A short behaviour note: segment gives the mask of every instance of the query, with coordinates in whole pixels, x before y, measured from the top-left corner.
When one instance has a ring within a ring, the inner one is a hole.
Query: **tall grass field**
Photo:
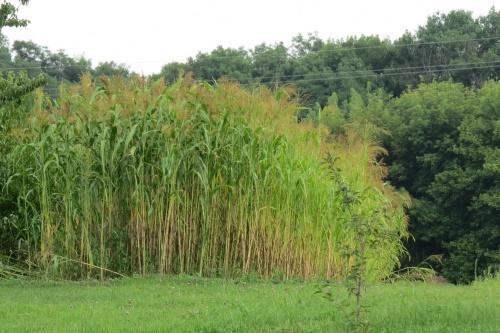
[[[385,168],[377,159],[383,152],[364,130],[353,128],[341,139],[332,138],[326,129],[297,121],[300,108],[291,89],[272,91],[264,88],[244,89],[228,81],[213,85],[192,82],[188,77],[171,85],[139,79],[103,78],[96,80],[84,75],[79,84],[61,86],[59,97],[54,101],[38,91],[31,109],[6,118],[6,131],[1,143],[4,155],[6,185],[2,189],[6,195],[16,198],[17,206],[7,223],[2,223],[5,255],[16,262],[21,262],[27,270],[41,272],[46,276],[74,279],[105,278],[137,274],[195,274],[203,276],[233,277],[251,275],[267,278],[343,278],[349,271],[354,260],[345,254],[352,245],[356,235],[346,225],[354,214],[361,216],[384,232],[393,236],[371,248],[367,254],[368,276],[377,280],[388,275],[397,264],[403,249],[401,240],[407,235],[404,207],[409,201],[384,182]],[[340,184],[346,184],[363,197],[360,203],[348,209],[343,204]],[[0,274],[6,276],[13,273],[5,267]]]

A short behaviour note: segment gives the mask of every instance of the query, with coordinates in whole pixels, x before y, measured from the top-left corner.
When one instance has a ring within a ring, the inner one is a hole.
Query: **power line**
[[[388,46],[398,47],[421,46],[432,45],[447,44],[467,42],[478,41],[483,41],[496,39],[500,39],[500,36],[495,36],[491,37],[477,38],[467,39],[447,40],[441,41],[427,42],[413,43],[401,44],[397,44],[393,43],[389,45],[378,45],[361,47],[345,48],[333,50],[322,50],[314,51],[318,53],[330,51],[332,52],[358,50],[371,49],[384,48]]]
[[[340,74],[344,74],[349,75],[345,78],[352,78],[353,74],[360,73],[372,77],[377,75],[383,75],[387,76],[390,72],[399,71],[399,74],[411,74],[410,70],[421,69],[425,72],[430,73],[432,68],[437,68],[445,70],[449,68],[474,65],[495,65],[500,63],[500,59],[496,61],[482,62],[470,62],[451,64],[434,65],[424,66],[415,66],[394,68],[390,67],[373,69],[366,69],[347,71],[332,72],[327,74],[326,76],[334,76],[336,77]],[[264,79],[278,79],[278,82],[296,82],[299,80],[291,80],[279,81],[279,79],[288,78],[288,79],[298,77],[309,76],[321,76],[325,79],[325,73],[304,73],[280,76],[246,77],[237,79],[244,84],[245,81],[255,83],[260,83]],[[370,71],[374,72],[376,73],[365,73]]]
[[[327,81],[333,81],[368,78],[375,77],[399,76],[408,75],[427,74],[440,73],[450,71],[461,71],[479,69],[493,69],[500,68],[500,61],[491,62],[490,66],[484,64],[489,64],[487,62],[483,63],[476,63],[477,64],[483,64],[482,66],[473,66],[457,68],[446,68],[431,70],[408,71],[404,71],[389,73],[377,73],[358,75],[340,76],[334,74],[335,75],[329,75],[325,77],[319,78],[307,79],[303,79],[283,81],[279,81],[278,84],[290,84],[304,82]],[[247,83],[249,84],[241,83],[242,86],[248,86],[261,83],[259,82]],[[54,92],[58,91],[58,88],[49,88],[45,91],[50,91]],[[467,63],[467,65],[474,65],[475,63]]]
[[[393,42],[390,44],[359,47],[355,47],[345,48],[342,47],[334,49],[319,50],[306,52],[306,55],[324,53],[331,53],[352,51],[359,50],[374,49],[390,47],[395,47],[400,48],[413,46],[413,47],[434,45],[459,43],[468,42],[481,41],[496,40],[500,39],[500,36],[494,36],[490,37],[476,38],[464,39],[448,40],[428,42],[423,42],[400,44]],[[228,58],[237,57],[237,55],[213,56],[209,54],[205,53],[199,53],[197,54],[208,55],[212,59],[224,59]],[[336,42],[340,44],[335,44],[331,43],[330,45],[341,45],[342,43],[346,43],[349,41],[341,41]],[[284,55],[289,56],[293,56],[295,55],[288,52]],[[281,55],[274,55],[277,57],[283,56]],[[248,52],[246,49],[242,51]],[[249,49],[250,53],[253,51]],[[141,63],[140,61],[135,63]],[[383,43],[383,39],[381,42]],[[239,51],[238,49],[235,50]]]
[[[395,68],[389,67],[383,68],[369,69],[369,68],[350,71],[342,71],[327,73],[330,74],[352,74],[357,72],[360,73],[365,73],[369,71],[379,72],[375,74],[383,74],[388,71],[400,71],[416,69],[420,69],[425,70],[429,68],[446,68],[454,66],[479,65],[484,64],[493,64],[500,63],[500,60],[496,60],[498,61],[460,63],[452,64],[429,65],[429,66],[424,65],[420,66],[403,67]],[[237,79],[240,81],[251,80],[273,79],[298,77],[314,75],[320,76],[326,73],[318,72],[316,73],[306,73],[276,76],[249,77],[241,78]]]
[[[312,51],[307,52],[306,55],[325,53],[331,53],[352,51],[359,50],[374,49],[390,47],[396,47],[400,48],[405,47],[413,47],[435,45],[459,43],[479,41],[499,40],[500,36],[495,36],[491,37],[477,38],[467,39],[447,40],[430,42],[426,42],[402,44],[393,43],[388,45],[378,45],[359,47],[345,48],[339,47],[341,48]],[[54,69],[77,68],[89,69],[84,65],[75,64],[73,65],[58,65],[36,66],[14,67],[9,67],[1,69],[2,71],[7,70],[43,69]],[[238,55],[213,56],[208,53],[197,53],[199,54],[208,55],[212,59],[226,59],[240,56]],[[160,61],[134,61],[129,63],[167,63]],[[284,55],[293,57],[295,55],[288,52]],[[284,56],[281,54],[279,55],[272,55],[278,57]],[[330,44],[334,46],[338,44]],[[342,44],[342,41],[338,42]]]
[[[331,53],[351,51],[359,50],[372,49],[384,48],[389,47],[396,47],[400,48],[404,47],[417,46],[426,46],[431,45],[448,44],[479,41],[499,40],[500,36],[493,36],[491,37],[474,38],[466,39],[445,40],[439,41],[427,42],[423,42],[400,44],[393,42],[390,44],[359,47],[341,48],[321,50],[311,51],[307,52],[306,55],[321,53]],[[237,57],[237,55],[213,56],[207,53],[201,53],[201,52],[197,54],[208,55],[212,59],[224,59],[228,58]],[[349,41],[337,41],[338,44],[332,44],[336,42],[335,41],[329,45],[341,45],[342,43],[346,43]],[[284,55],[291,56],[295,55],[288,52]],[[251,54],[252,50],[241,50],[246,52],[250,51]],[[138,61],[136,62],[130,62],[133,63],[146,63]],[[240,51],[238,48],[233,50]],[[283,55],[279,55],[275,57],[282,56]]]
[[[390,73],[384,74],[386,73],[376,73],[359,76],[332,77],[313,79],[301,79],[297,80],[283,81],[279,82],[279,84],[284,84],[302,82],[325,81],[331,81],[352,79],[361,78],[377,77],[396,76],[410,75],[425,74],[430,74],[442,72],[453,71],[469,70],[478,69],[489,69],[500,68],[500,64],[492,66],[478,66],[474,67],[454,68],[445,69],[431,70],[425,71],[427,70],[408,72]]]

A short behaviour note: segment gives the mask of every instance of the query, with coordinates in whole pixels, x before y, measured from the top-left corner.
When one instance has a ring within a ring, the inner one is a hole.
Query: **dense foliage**
[[[500,47],[498,40],[500,33],[500,13],[493,8],[488,15],[476,19],[468,12],[459,10],[430,16],[426,24],[418,29],[415,34],[406,33],[396,40],[392,41],[373,36],[350,37],[344,40],[323,40],[314,35],[298,36],[293,39],[292,45],[288,47],[281,43],[273,45],[261,44],[250,50],[225,48],[219,47],[208,53],[201,53],[184,63],[175,62],[165,65],[159,75],[171,82],[177,78],[180,73],[192,72],[196,79],[214,81],[226,75],[246,85],[262,83],[272,86],[279,84],[296,84],[306,103],[325,105],[333,90],[337,93],[341,104],[350,97],[351,89],[354,89],[364,96],[371,89],[381,87],[393,96],[399,96],[407,87],[434,80],[454,80],[469,86],[480,87],[487,79],[498,78],[500,71]]]
[[[290,92],[280,91],[274,96],[266,89],[247,91],[230,84],[222,84],[216,87],[180,81],[169,87],[160,82],[147,84],[139,80],[105,79],[97,87],[87,75],[80,84],[63,88],[57,101],[51,102],[41,93],[36,100],[34,111],[6,132],[10,146],[4,147],[8,181],[4,193],[16,199],[17,209],[2,223],[5,251],[36,266],[67,277],[107,276],[111,270],[123,273],[193,273],[228,276],[254,273],[266,277],[277,275],[285,277],[343,277],[352,262],[342,254],[353,242],[354,236],[346,225],[355,213],[384,233],[395,235],[370,249],[367,254],[369,276],[380,279],[390,273],[402,252],[401,239],[407,233],[403,206],[405,199],[383,183],[384,168],[373,161],[380,149],[354,133],[347,135],[345,142],[332,145],[326,133],[296,122],[298,106],[289,100]],[[343,206],[340,190],[331,179],[328,168],[322,161],[326,152],[334,153],[337,176],[362,195],[362,200],[348,210]]]
[[[462,84],[445,82],[420,85],[414,90],[392,99],[380,90],[368,93],[366,103],[357,92],[353,91],[350,100],[344,108],[335,104],[335,99],[318,113],[312,113],[310,119],[327,125],[332,133],[343,134],[345,126],[359,126],[363,124],[374,124],[379,127],[378,136],[391,154],[383,159],[391,167],[388,179],[394,186],[404,188],[413,196],[410,212],[410,232],[414,239],[409,241],[407,245],[411,254],[409,264],[418,265],[430,257],[434,259],[433,266],[443,273],[452,282],[469,282],[478,275],[498,270],[500,265],[500,172],[500,82],[489,81],[479,90],[468,89]]]
[[[391,125],[392,136],[387,140],[391,155],[391,180],[394,185],[406,187],[416,199],[410,212],[412,221],[411,228],[415,241],[412,245],[415,260],[422,260],[429,255],[443,253],[447,254],[443,259],[443,274],[453,281],[468,282],[489,268],[498,268],[500,263],[500,82],[489,82],[475,93],[458,84],[445,83],[420,86],[417,90],[401,97],[393,106],[394,121]]]
[[[42,74],[34,79],[30,79],[25,73],[15,74],[11,71],[5,73],[4,69],[9,68],[10,64],[10,53],[6,44],[6,40],[2,33],[2,28],[7,27],[19,27],[26,26],[28,22],[27,20],[18,18],[17,13],[17,8],[11,2],[3,2],[0,6],[0,70],[2,70],[0,73],[0,107],[7,103],[19,100],[22,96],[38,87],[42,86],[45,82],[45,78]],[[23,0],[20,4],[26,5],[29,1]]]
[[[45,89],[51,96],[57,96],[57,88],[61,83],[66,82],[74,83],[79,82],[81,76],[85,73],[91,73],[97,77],[102,75],[113,76],[118,75],[126,77],[130,75],[129,70],[123,65],[118,64],[112,61],[100,63],[93,69],[90,60],[83,57],[75,58],[70,57],[62,51],[54,52],[31,41],[14,41],[11,51],[13,55],[12,60],[4,63],[3,67],[11,67],[17,70],[25,70],[30,76],[43,75],[48,79]]]

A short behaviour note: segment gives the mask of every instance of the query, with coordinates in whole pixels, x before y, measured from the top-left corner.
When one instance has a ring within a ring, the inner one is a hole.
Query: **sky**
[[[183,61],[201,51],[206,53],[218,46],[251,48],[263,42],[271,44],[282,41],[289,45],[292,38],[298,34],[316,33],[319,37],[337,39],[353,36],[377,34],[385,38],[395,39],[407,30],[412,32],[425,23],[429,15],[438,12],[448,12],[454,9],[465,9],[473,12],[474,16],[484,15],[493,7],[500,8],[500,0],[350,0],[345,1],[325,0],[181,0],[176,1],[154,0],[31,0],[29,5],[20,9],[20,16],[32,21],[27,28],[3,29],[9,40],[31,40],[54,51],[62,49],[71,56],[84,56],[92,60],[93,65],[110,60],[125,64],[138,73],[149,74],[160,71],[162,65],[174,61]]]

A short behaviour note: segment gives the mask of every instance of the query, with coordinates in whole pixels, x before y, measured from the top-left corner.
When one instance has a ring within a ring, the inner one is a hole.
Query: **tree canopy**
[[[394,41],[374,36],[351,37],[339,40],[323,40],[315,35],[297,35],[289,46],[279,43],[273,45],[261,44],[250,50],[219,47],[209,53],[200,53],[184,63],[170,63],[165,65],[159,75],[171,82],[181,73],[193,72],[195,79],[213,81],[225,76],[247,85],[262,83],[272,86],[278,84],[293,84],[297,86],[305,102],[312,105],[317,102],[325,106],[328,98],[334,90],[338,95],[340,104],[348,100],[352,88],[365,96],[370,89],[382,88],[392,95],[399,96],[409,87],[416,87],[419,83],[437,80],[451,80],[462,83],[469,87],[481,87],[487,80],[499,78],[500,47],[498,41],[500,21],[500,12],[492,8],[488,14],[475,19],[470,12],[460,10],[430,16],[425,24],[414,33],[407,32]]]

